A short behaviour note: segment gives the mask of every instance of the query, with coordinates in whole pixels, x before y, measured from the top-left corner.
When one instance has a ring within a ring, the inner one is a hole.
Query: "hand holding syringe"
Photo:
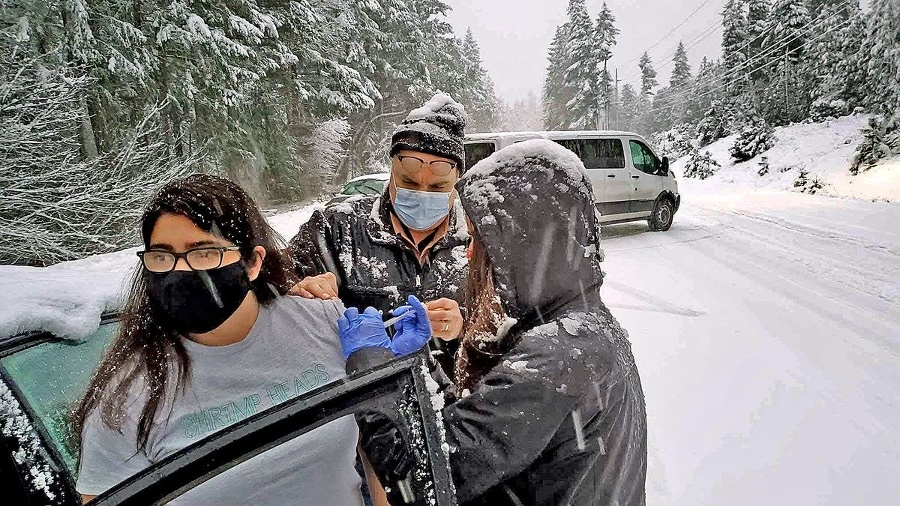
[[[389,328],[398,322],[408,317],[414,316],[416,314],[412,311],[408,311],[400,315],[393,317],[383,322],[384,328]]]

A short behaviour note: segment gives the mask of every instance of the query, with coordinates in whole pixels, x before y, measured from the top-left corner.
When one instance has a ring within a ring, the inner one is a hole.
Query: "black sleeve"
[[[459,502],[464,503],[479,496],[488,490],[523,471],[537,459],[577,405],[577,398],[557,391],[543,378],[520,374],[502,365],[494,368],[477,387],[476,393],[463,397],[443,410],[447,441],[451,448],[450,462]]]
[[[291,240],[288,247],[293,263],[293,269],[299,279],[309,276],[319,275],[331,271],[340,278],[338,270],[333,259],[336,258],[330,224],[322,211],[317,210],[313,212],[309,220],[301,225],[297,233]]]
[[[450,462],[459,502],[464,504],[523,471],[541,455],[564,423],[571,422],[572,412],[577,406],[588,372],[569,356],[565,348],[542,339],[531,339],[527,336],[506,356],[510,357],[494,367],[477,385],[471,394],[460,393],[460,398],[442,410],[447,442],[451,447]],[[383,476],[410,467],[393,460],[377,460],[391,456],[395,458],[407,455],[397,450],[401,434],[388,414],[361,426],[365,450],[370,456],[374,467]]]

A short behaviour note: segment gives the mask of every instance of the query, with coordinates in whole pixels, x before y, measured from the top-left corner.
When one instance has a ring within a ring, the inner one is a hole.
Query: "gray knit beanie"
[[[448,94],[437,93],[421,107],[410,112],[394,132],[391,141],[390,157],[393,157],[398,151],[406,149],[443,157],[456,161],[461,174],[465,169],[464,132],[467,120],[467,116],[462,105],[453,100]]]

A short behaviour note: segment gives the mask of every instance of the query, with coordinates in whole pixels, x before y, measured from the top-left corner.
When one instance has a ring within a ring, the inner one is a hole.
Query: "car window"
[[[6,380],[20,393],[22,402],[28,406],[37,423],[43,426],[51,443],[61,456],[71,475],[75,477],[78,452],[77,440],[70,430],[69,415],[74,405],[83,395],[94,371],[118,327],[117,321],[103,325],[85,341],[60,340],[48,342],[22,350],[0,359],[0,367]]]
[[[648,174],[659,174],[661,163],[659,160],[646,145],[638,141],[629,141],[630,150],[634,167],[639,170]]]
[[[577,154],[584,164],[586,169],[613,169],[625,167],[625,160],[623,146],[621,140],[617,139],[569,139],[565,140],[557,140],[556,142]]]
[[[470,168],[480,161],[494,153],[496,149],[493,142],[480,142],[478,143],[469,143],[465,144],[466,168]]]

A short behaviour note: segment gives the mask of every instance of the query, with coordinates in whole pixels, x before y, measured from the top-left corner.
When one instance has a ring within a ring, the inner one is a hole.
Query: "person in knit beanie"
[[[310,298],[340,298],[345,306],[363,309],[369,305],[387,312],[405,303],[410,294],[425,302],[433,332],[444,352],[438,359],[452,377],[455,340],[461,335],[464,310],[457,304],[466,274],[465,249],[468,239],[465,218],[454,187],[465,170],[464,132],[467,120],[464,107],[447,94],[437,93],[422,106],[411,111],[393,133],[390,146],[391,176],[385,192],[378,197],[361,197],[315,212],[291,241],[290,248],[299,282],[291,293]]]
[[[390,154],[393,159],[402,150],[424,153],[448,159],[455,162],[461,176],[465,169],[464,132],[467,121],[467,117],[463,107],[446,94],[439,93],[421,107],[412,111],[395,131],[392,136]]]

